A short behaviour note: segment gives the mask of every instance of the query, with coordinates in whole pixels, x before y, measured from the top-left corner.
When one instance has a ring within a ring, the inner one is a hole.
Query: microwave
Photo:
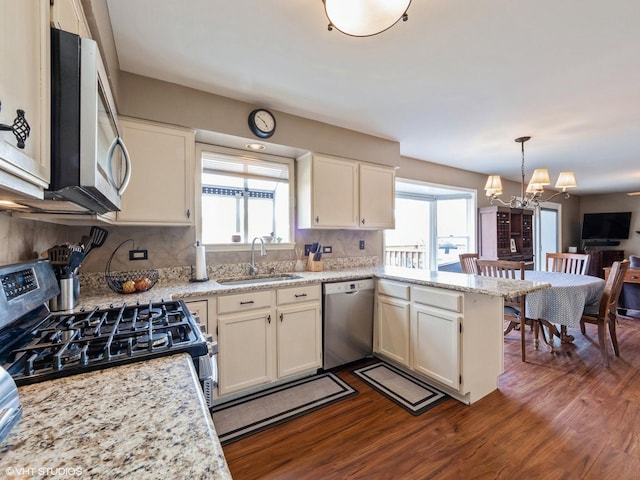
[[[131,164],[125,144],[120,136],[117,116],[106,73],[96,42],[62,30],[51,28],[51,182],[44,195],[54,207],[48,209],[74,213],[104,213],[120,210],[121,197],[127,187],[131,174]],[[71,207],[62,206],[71,203]]]

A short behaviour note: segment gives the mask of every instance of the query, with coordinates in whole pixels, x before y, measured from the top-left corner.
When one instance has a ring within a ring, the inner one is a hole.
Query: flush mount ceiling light
[[[247,149],[257,151],[265,149],[265,145],[257,143],[251,143],[245,145]]]
[[[347,35],[358,37],[364,37],[378,34],[390,28],[400,20],[406,21],[408,17],[407,12],[412,0],[323,0],[325,13],[329,21],[328,29],[330,32],[334,28]]]
[[[506,202],[497,197],[503,193],[501,179],[499,175],[490,175],[484,187],[491,204],[496,200],[502,204],[519,208],[534,207],[538,206],[540,201],[548,201],[558,195],[564,194],[565,198],[569,198],[568,188],[577,187],[574,172],[570,171],[561,172],[555,185],[555,189],[560,187],[561,191],[544,200],[541,198],[544,192],[544,186],[551,184],[548,170],[545,168],[534,170],[533,175],[525,191],[525,174],[524,143],[532,138],[528,136],[515,138],[515,142],[520,143],[522,155],[521,162],[521,197],[512,196],[510,202]]]

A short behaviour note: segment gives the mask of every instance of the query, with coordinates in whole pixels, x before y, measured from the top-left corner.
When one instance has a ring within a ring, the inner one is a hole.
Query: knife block
[[[307,271],[316,272],[324,271],[323,270],[323,264],[322,260],[316,261],[312,260],[312,255],[309,255],[307,262]]]

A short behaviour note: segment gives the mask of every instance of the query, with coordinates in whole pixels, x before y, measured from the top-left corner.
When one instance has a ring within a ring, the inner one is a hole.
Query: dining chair
[[[580,321],[580,328],[582,333],[586,334],[585,323],[595,324],[598,328],[598,338],[604,366],[608,366],[609,362],[606,345],[606,329],[608,328],[615,356],[619,356],[619,350],[616,332],[617,310],[617,304],[624,281],[625,276],[629,268],[630,263],[627,259],[623,261],[614,262],[609,273],[601,299],[597,311],[592,311],[585,309]]]
[[[478,274],[478,270],[476,261],[479,257],[477,253],[466,253],[464,254],[460,254],[459,256],[461,268],[463,273],[472,274]]]
[[[587,273],[590,257],[588,254],[566,253],[546,253],[546,271],[585,275]]]
[[[525,276],[525,262],[519,261],[493,260],[479,259],[476,262],[479,275],[518,280],[524,280]],[[524,330],[527,323],[532,324],[531,320],[527,322],[525,307],[525,294],[513,299],[505,299],[504,306],[504,319],[509,322],[506,329],[504,330],[503,335],[507,335],[513,328],[519,327],[521,336],[521,356],[523,363],[525,360],[525,335]]]

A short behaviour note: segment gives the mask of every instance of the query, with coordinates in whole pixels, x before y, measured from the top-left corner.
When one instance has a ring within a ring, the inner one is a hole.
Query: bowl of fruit
[[[125,294],[145,292],[152,288],[158,280],[159,275],[157,270],[136,270],[138,271],[118,272],[113,272],[105,273],[105,280],[110,289],[118,293]]]

